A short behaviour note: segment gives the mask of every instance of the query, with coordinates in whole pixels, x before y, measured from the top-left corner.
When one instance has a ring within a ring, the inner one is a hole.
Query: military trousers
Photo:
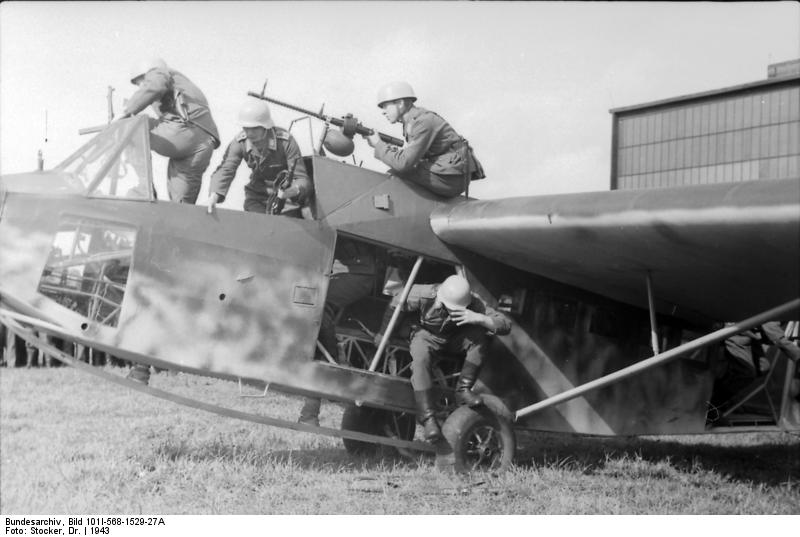
[[[417,166],[413,171],[401,173],[395,170],[389,170],[390,174],[399,178],[419,185],[440,196],[450,198],[458,196],[465,191],[466,187],[464,179],[464,175],[439,175],[421,166]]]
[[[169,158],[167,173],[167,186],[170,200],[180,203],[195,204],[201,188],[203,174],[209,165],[216,143],[213,137],[198,127],[179,122],[160,119],[149,118],[151,149],[161,155]]]
[[[411,383],[414,390],[419,391],[430,389],[433,385],[431,369],[437,356],[441,354],[463,355],[465,360],[479,367],[482,365],[488,353],[488,338],[486,334],[486,329],[478,325],[463,325],[454,333],[445,337],[436,335],[422,328],[418,329],[412,336],[410,341],[409,350],[412,359],[411,370]]]

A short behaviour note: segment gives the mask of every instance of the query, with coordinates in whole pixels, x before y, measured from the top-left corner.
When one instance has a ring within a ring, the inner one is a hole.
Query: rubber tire
[[[386,436],[385,425],[396,419],[397,431],[397,438],[404,440],[413,440],[416,428],[416,423],[412,414],[402,414],[386,410],[351,405],[345,408],[341,422],[341,429],[382,436]],[[393,447],[351,439],[343,438],[343,443],[348,453],[359,456],[371,456],[393,454],[397,452]]]
[[[516,441],[511,420],[500,408],[493,410],[493,401],[488,401],[484,395],[485,405],[477,408],[462,406],[456,409],[447,419],[441,428],[449,448],[437,453],[437,466],[441,469],[451,468],[458,472],[469,472],[478,470],[503,471],[509,468],[513,462],[516,448]],[[481,438],[490,440],[490,444],[479,449],[476,445],[476,440]],[[481,449],[487,450],[481,454]],[[481,460],[485,456],[489,458]]]

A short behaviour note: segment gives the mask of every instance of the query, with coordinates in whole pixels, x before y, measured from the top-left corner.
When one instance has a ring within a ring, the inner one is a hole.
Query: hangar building
[[[800,59],[768,66],[768,79],[740,85],[611,110],[612,120],[611,189],[635,189],[668,187],[697,184],[800,177]]]

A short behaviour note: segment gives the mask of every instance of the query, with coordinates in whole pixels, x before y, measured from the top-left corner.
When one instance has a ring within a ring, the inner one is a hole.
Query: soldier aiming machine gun
[[[262,93],[248,92],[248,96],[260,99],[301,113],[325,122],[326,128],[322,138],[324,147],[337,156],[349,156],[354,149],[353,138],[355,134],[366,135],[373,135],[376,131],[363,125],[350,113],[340,118],[315,112],[266,96]],[[392,145],[403,146],[404,140],[382,133],[377,132],[381,140]],[[334,125],[340,128],[338,132],[329,130],[329,125]]]

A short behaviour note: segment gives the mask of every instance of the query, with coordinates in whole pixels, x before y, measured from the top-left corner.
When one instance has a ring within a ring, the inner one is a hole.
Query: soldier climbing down
[[[459,404],[474,407],[482,405],[482,399],[472,390],[488,352],[489,335],[509,333],[511,326],[509,321],[500,313],[485,305],[481,299],[471,293],[470,285],[463,276],[452,275],[439,285],[413,285],[405,302],[399,306],[405,311],[419,312],[419,328],[411,334],[409,352],[412,358],[411,381],[416,401],[418,421],[423,425],[425,439],[432,442],[440,440],[443,436],[434,415],[433,384],[431,369],[434,353],[441,352],[463,354],[464,362],[456,389],[456,399]],[[376,336],[377,345],[390,322],[393,308],[388,308],[381,328]],[[397,296],[392,305],[397,306]]]

